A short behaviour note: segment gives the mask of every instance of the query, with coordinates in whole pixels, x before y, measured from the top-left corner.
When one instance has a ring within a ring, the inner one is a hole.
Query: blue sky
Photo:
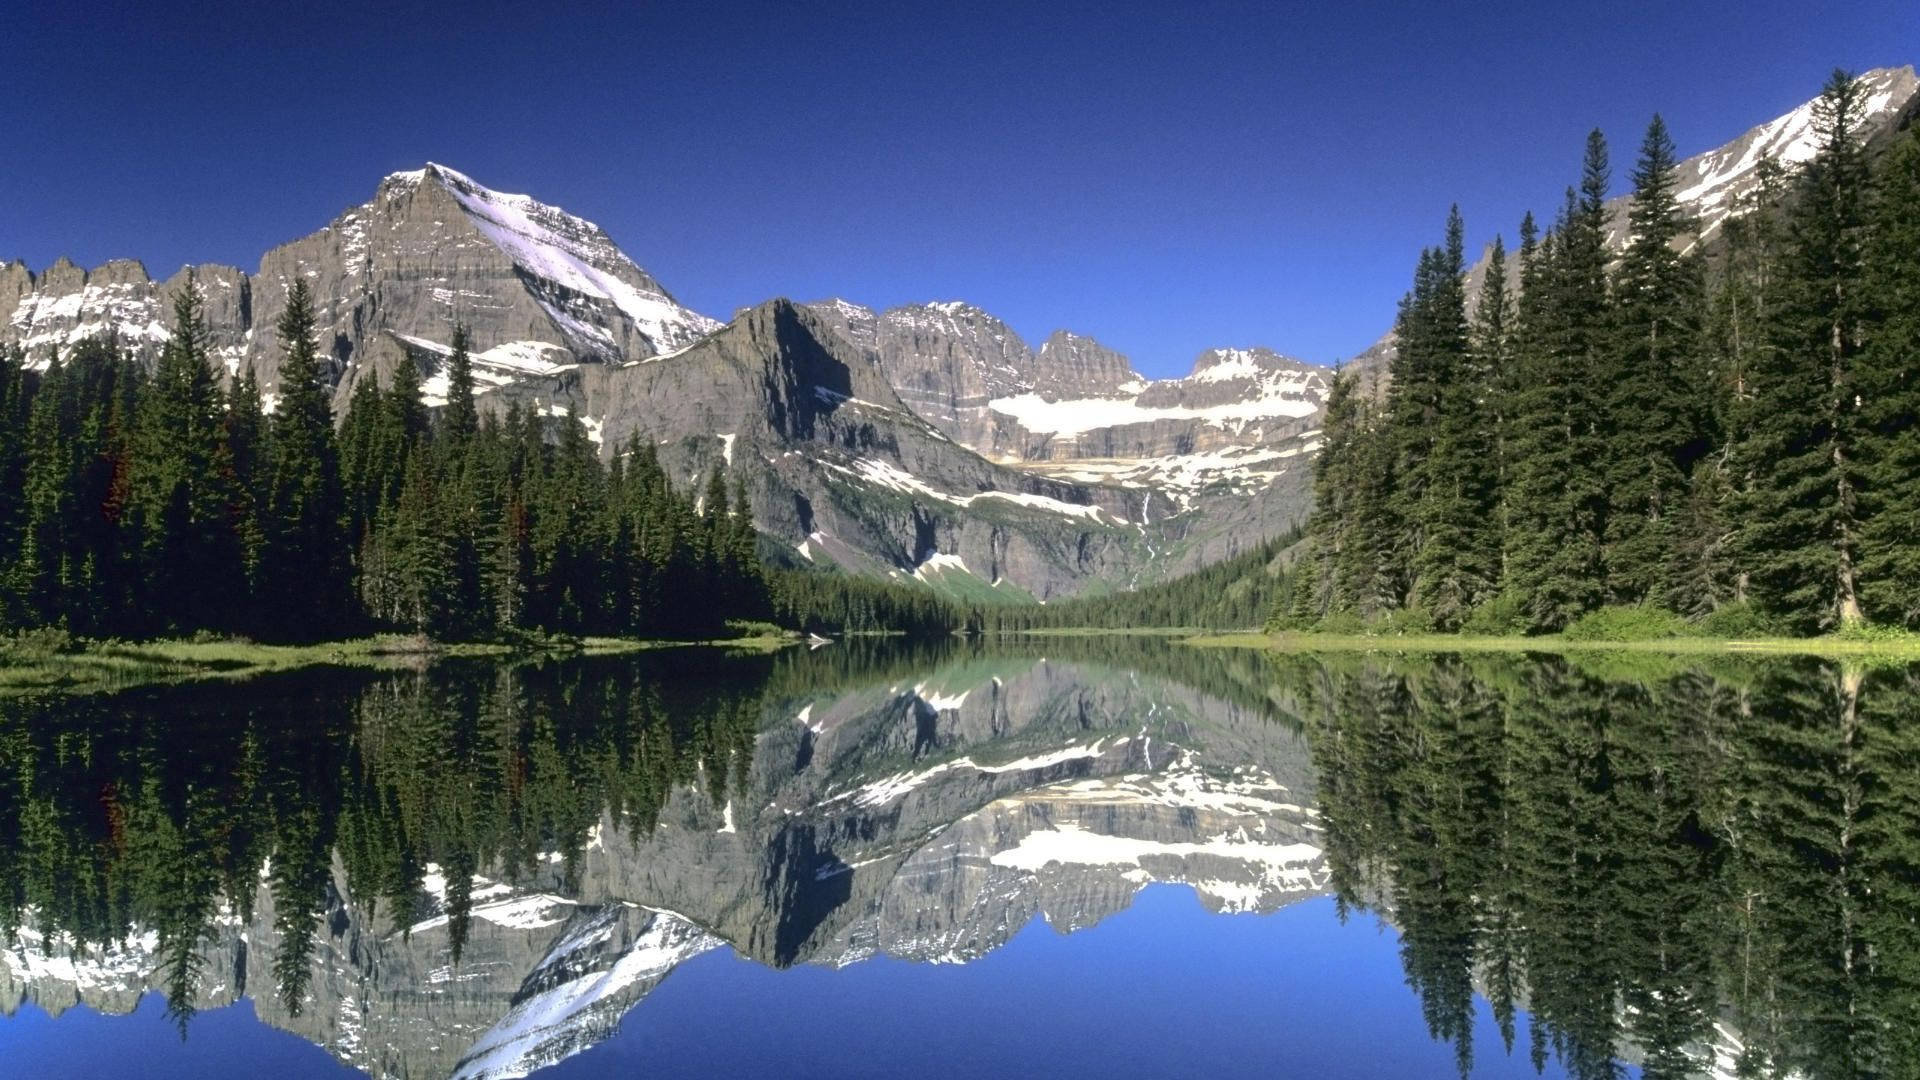
[[[254,267],[263,250],[311,231],[370,196],[381,175],[435,159],[502,190],[525,191],[596,221],[686,303],[720,317],[770,296],[845,297],[873,305],[964,298],[999,314],[1033,342],[1061,325],[1103,340],[1153,376],[1181,372],[1207,346],[1265,344],[1313,361],[1334,361],[1366,347],[1388,324],[1419,247],[1437,239],[1449,202],[1461,203],[1472,247],[1513,228],[1525,208],[1550,209],[1576,173],[1583,133],[1597,124],[1612,138],[1620,182],[1649,115],[1663,111],[1684,154],[1712,147],[1814,95],[1826,72],[1920,61],[1920,4],[1905,0],[1846,3],[1378,4],[893,3],[872,5],[642,2],[609,6],[466,3],[436,12],[406,5],[97,3],[23,5],[0,43],[0,260],[141,258],[157,276],[200,260]]]

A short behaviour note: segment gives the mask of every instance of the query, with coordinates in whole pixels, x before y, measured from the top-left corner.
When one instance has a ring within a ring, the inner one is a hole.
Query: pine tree
[[[1866,614],[1876,621],[1911,627],[1920,626],[1920,418],[1920,302],[1920,273],[1914,266],[1920,255],[1920,130],[1909,129],[1883,161],[1866,261],[1866,288],[1869,294],[1871,334],[1858,361],[1856,385],[1864,421],[1859,454],[1860,511],[1859,568],[1861,597]]]
[[[1409,475],[1422,475],[1420,496],[1412,511],[1419,543],[1412,557],[1410,603],[1425,610],[1439,629],[1457,629],[1470,611],[1492,595],[1500,576],[1499,539],[1495,518],[1498,501],[1498,467],[1490,401],[1493,372],[1481,363],[1472,347],[1466,311],[1463,225],[1456,206],[1449,216],[1446,245],[1436,251],[1424,300],[1416,301],[1420,323],[1416,338],[1435,379],[1430,439],[1425,442],[1426,461],[1406,464]]]
[[[1753,473],[1750,489],[1740,498],[1738,547],[1757,604],[1807,630],[1858,623],[1862,616],[1856,579],[1860,539],[1859,509],[1861,420],[1854,368],[1860,351],[1867,308],[1864,249],[1870,179],[1858,132],[1862,92],[1847,73],[1835,72],[1815,106],[1815,129],[1821,146],[1800,177],[1788,220],[1788,247],[1778,308],[1769,320],[1768,344],[1752,370],[1755,409],[1739,455]]]
[[[1344,588],[1345,581],[1339,571],[1352,527],[1351,503],[1355,493],[1353,456],[1356,443],[1365,434],[1358,428],[1363,406],[1356,393],[1357,375],[1350,370],[1337,370],[1332,374],[1322,420],[1322,447],[1312,466],[1314,502],[1307,526],[1307,540],[1303,556],[1297,567],[1290,611],[1283,616],[1277,612],[1275,622],[1305,627],[1334,610],[1351,610],[1352,600]]]
[[[447,361],[448,382],[447,401],[442,420],[442,428],[447,437],[458,444],[473,437],[478,429],[478,416],[474,401],[474,382],[469,351],[471,338],[464,324],[454,327],[451,345],[451,352]]]
[[[277,326],[283,352],[279,376],[279,396],[270,431],[265,502],[265,545],[261,578],[267,595],[283,610],[303,613],[297,624],[274,626],[277,632],[321,636],[341,628],[348,589],[348,553],[352,550],[331,413],[319,361],[310,291],[303,279],[296,278]]]
[[[1510,579],[1534,630],[1556,630],[1602,602],[1604,581],[1601,554],[1605,507],[1603,402],[1608,374],[1609,318],[1604,204],[1609,178],[1605,140],[1597,130],[1589,135],[1579,195],[1570,190],[1560,218],[1536,257],[1524,260],[1517,357],[1519,391],[1513,400],[1511,489],[1506,550]]]
[[[254,597],[264,595],[263,571],[267,472],[267,422],[257,381],[249,370],[234,378],[226,391],[221,441],[216,456],[227,498],[229,523],[237,538],[243,575],[231,599],[236,608],[225,624],[255,629],[269,620],[255,608]]]
[[[1659,598],[1673,541],[1672,524],[1687,490],[1688,475],[1705,450],[1705,366],[1699,354],[1703,285],[1698,261],[1681,257],[1674,245],[1689,229],[1675,195],[1675,149],[1662,119],[1656,114],[1647,130],[1633,176],[1635,188],[1628,215],[1631,237],[1616,278],[1618,356],[1606,401],[1607,456],[1606,569],[1609,598],[1613,603],[1638,604]]]
[[[129,524],[139,555],[151,625],[177,630],[232,629],[233,595],[244,581],[241,545],[229,518],[232,497],[227,477],[217,466],[223,443],[221,398],[208,359],[208,338],[197,288],[191,281],[175,300],[173,330],[139,405],[132,448]]]

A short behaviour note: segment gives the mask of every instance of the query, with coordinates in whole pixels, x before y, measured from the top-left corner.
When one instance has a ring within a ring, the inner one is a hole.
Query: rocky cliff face
[[[249,996],[262,1019],[323,1045],[344,1061],[379,1077],[516,1077],[593,1045],[683,961],[722,944],[760,963],[846,965],[879,953],[925,962],[963,962],[991,952],[1039,914],[1062,931],[1093,925],[1152,881],[1189,883],[1213,910],[1269,911],[1325,888],[1306,745],[1267,714],[1152,675],[1088,664],[1007,657],[949,663],[914,679],[767,700],[747,782],[722,807],[696,789],[677,792],[650,832],[605,815],[573,862],[571,888],[557,852],[515,879],[476,879],[470,932],[459,964],[451,958],[444,877],[429,865],[420,915],[402,927],[345,892],[345,872],[336,865],[303,1008],[291,1016],[273,993],[274,910],[263,885],[251,921],[227,914],[206,950],[203,1008]],[[151,934],[88,956],[26,930],[0,954],[0,1007],[32,1001],[54,1012],[78,1002],[109,1013],[131,1010],[158,966]]]
[[[447,346],[457,323],[472,334],[476,381],[496,405],[522,400],[558,417],[571,405],[609,454],[636,435],[656,443],[683,483],[737,463],[754,495],[758,525],[794,547],[795,559],[931,583],[958,594],[1057,597],[1095,583],[1128,584],[1170,576],[1264,538],[1265,532],[1236,534],[1222,553],[1177,513],[1189,500],[1177,469],[1137,475],[1010,469],[1005,465],[1059,460],[1076,438],[1025,429],[989,405],[1039,393],[1130,394],[1146,388],[1121,357],[1085,338],[1062,333],[1036,353],[998,319],[965,304],[930,305],[878,315],[851,304],[819,305],[805,313],[781,302],[746,311],[728,328],[683,307],[593,224],[522,195],[498,193],[447,167],[430,166],[386,177],[373,198],[311,235],[267,252],[257,273],[198,266],[155,284],[137,263],[117,262],[88,273],[64,261],[38,276],[13,263],[0,272],[0,306],[11,312],[0,339],[21,342],[36,364],[81,338],[111,333],[148,358],[166,341],[172,299],[192,279],[206,298],[217,360],[229,375],[251,372],[275,401],[280,347],[273,330],[292,280],[303,278],[312,290],[339,407],[363,379],[386,381],[401,363],[421,370],[429,403],[444,401]],[[1109,431],[1100,453],[1167,454],[1213,443],[1190,436],[1195,411],[1178,403],[1140,415],[1131,436]]]
[[[1150,381],[1139,375],[1124,356],[1085,336],[1059,330],[1035,351],[1004,323],[969,305],[950,303],[905,306],[878,313],[840,299],[808,305],[828,327],[872,358],[902,401],[948,437],[998,462],[1035,476],[1163,494],[1174,513],[1147,521],[1153,569],[1119,578],[1126,585],[1184,572],[1262,542],[1304,518],[1310,497],[1310,469],[1327,381],[1326,371],[1265,349],[1213,349],[1200,355],[1189,377]]]
[[[270,394],[275,390],[280,347],[273,330],[292,280],[305,277],[314,295],[323,350],[332,357],[342,401],[357,377],[397,361],[405,341],[446,342],[456,321],[471,328],[481,377],[496,382],[577,362],[616,362],[672,351],[717,328],[718,323],[683,307],[593,224],[523,196],[491,191],[452,169],[431,165],[385,178],[371,201],[347,211],[318,232],[267,252],[256,274],[216,266],[186,267],[162,284],[153,283],[139,263],[117,260],[88,273],[63,260],[37,276],[15,262],[0,272],[0,306],[12,305],[0,342],[19,341],[42,364],[51,350],[111,330],[142,355],[152,355],[166,339],[173,295],[192,277],[203,292],[218,356],[231,374],[250,369]]]

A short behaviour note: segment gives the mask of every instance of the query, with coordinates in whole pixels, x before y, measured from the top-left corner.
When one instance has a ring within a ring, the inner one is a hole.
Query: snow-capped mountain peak
[[[523,194],[499,192],[452,168],[430,162],[421,169],[389,176],[388,183],[400,186],[436,182],[453,196],[472,223],[527,273],[581,295],[606,300],[630,318],[660,353],[676,350],[719,328],[720,322],[680,305],[592,222]],[[554,302],[556,320],[575,328],[579,320]]]

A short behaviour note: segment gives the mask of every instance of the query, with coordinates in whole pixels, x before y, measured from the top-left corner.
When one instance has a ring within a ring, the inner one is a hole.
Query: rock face
[[[682,306],[592,223],[522,196],[491,191],[452,169],[431,164],[385,178],[370,202],[347,211],[319,232],[267,252],[253,276],[225,267],[189,267],[157,286],[138,263],[117,260],[88,273],[63,260],[36,277],[15,263],[0,271],[0,305],[13,301],[0,341],[19,341],[41,363],[51,349],[112,330],[144,356],[153,354],[166,339],[172,298],[192,275],[204,293],[218,355],[230,373],[251,370],[270,394],[276,387],[280,347],[273,330],[292,280],[304,277],[313,291],[323,350],[332,357],[340,395],[350,393],[354,380],[405,354],[394,346],[410,340],[445,343],[456,321],[470,327],[480,377],[496,382],[577,362],[619,362],[678,349],[719,326]]]
[[[955,443],[899,399],[875,359],[834,332],[819,313],[776,300],[744,313],[728,326],[675,355],[616,365],[577,364],[546,378],[523,378],[482,396],[482,405],[498,409],[514,401],[555,415],[574,408],[607,448],[622,448],[636,437],[656,445],[663,464],[678,483],[696,483],[714,468],[729,467],[746,480],[760,530],[793,546],[794,559],[971,590],[990,589],[1045,598],[1072,592],[1088,582],[1142,572],[1151,558],[1143,523],[1168,518],[1173,504],[1153,490],[1052,480],[995,464]]]
[[[654,441],[683,483],[736,463],[754,496],[757,524],[794,548],[794,560],[928,582],[954,594],[1047,597],[1165,578],[1264,539],[1273,529],[1263,509],[1254,528],[1212,537],[1201,518],[1177,513],[1192,501],[1181,470],[1101,467],[1050,474],[1043,466],[1122,452],[1164,459],[1220,442],[1174,390],[1138,379],[1122,357],[1085,338],[1059,333],[1036,353],[998,319],[962,303],[874,313],[850,304],[819,305],[806,313],[780,302],[745,311],[729,328],[683,307],[593,224],[525,196],[496,192],[449,168],[435,165],[386,177],[373,198],[314,234],[267,252],[254,275],[223,267],[191,267],[156,285],[136,262],[115,262],[89,273],[63,261],[37,277],[16,263],[0,270],[0,303],[12,313],[0,336],[23,344],[36,364],[80,338],[110,333],[147,358],[166,341],[172,299],[192,279],[203,294],[218,361],[229,375],[251,372],[275,401],[280,347],[273,329],[296,277],[311,287],[338,408],[362,380],[386,381],[401,363],[420,368],[429,404],[445,400],[444,363],[455,324],[470,329],[476,383],[497,408],[518,399],[558,416],[572,405],[609,455],[635,435]],[[1085,411],[1084,394],[1117,404],[1148,390],[1166,397],[1167,406],[1135,411],[1129,432],[1032,431],[991,405],[1030,398]],[[1275,502],[1278,517],[1301,512],[1297,483]],[[1255,488],[1283,470],[1241,470]],[[1300,396],[1287,409],[1312,410]]]
[[[200,1005],[210,1008],[250,996],[261,1019],[322,1045],[345,1062],[379,1077],[516,1077],[594,1045],[683,961],[722,945],[760,963],[846,965],[880,953],[916,961],[965,962],[996,949],[1039,915],[1063,932],[1097,924],[1151,882],[1188,883],[1211,910],[1266,912],[1325,890],[1310,758],[1301,737],[1266,710],[1232,702],[1143,671],[1009,655],[951,661],[922,671],[912,685],[865,681],[835,692],[798,690],[764,700],[751,768],[723,808],[692,788],[676,792],[650,831],[606,815],[573,860],[571,888],[555,852],[515,879],[476,879],[470,929],[459,964],[451,957],[444,877],[429,864],[416,922],[401,927],[346,892],[346,873],[336,862],[303,1009],[291,1016],[274,994],[272,895],[263,883],[250,921],[226,914],[208,946]],[[30,1001],[54,1012],[79,1002],[108,1013],[131,1011],[159,966],[151,934],[87,956],[27,930],[0,952],[0,1008]]]
[[[1310,505],[1310,457],[1318,446],[1318,422],[1327,387],[1328,372],[1264,348],[1209,350],[1197,358],[1192,374],[1178,379],[1146,380],[1124,356],[1087,337],[1059,330],[1034,351],[1007,325],[975,307],[955,302],[907,306],[880,313],[840,299],[808,305],[820,320],[876,363],[901,400],[944,435],[990,459],[1031,475],[1163,495],[1171,513],[1139,520],[1151,558],[1116,580],[1129,586],[1174,575],[1239,553],[1302,521]]]

